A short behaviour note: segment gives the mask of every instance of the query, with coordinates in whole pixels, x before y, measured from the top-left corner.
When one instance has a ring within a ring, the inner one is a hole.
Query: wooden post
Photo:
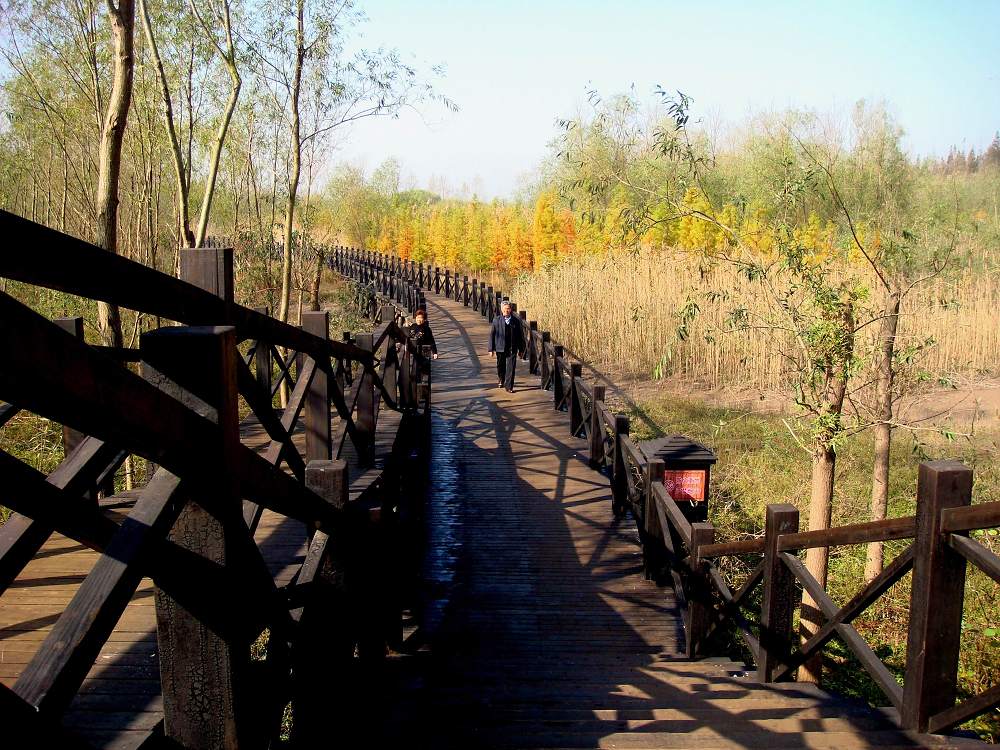
[[[356,447],[362,465],[369,465],[373,458],[374,449],[376,414],[375,387],[370,375],[366,372],[358,393],[357,404],[356,424],[359,443]],[[356,339],[356,345],[363,350],[369,352],[374,352],[374,340],[372,334],[357,334]]]
[[[300,618],[292,659],[294,676],[292,740],[296,746],[315,746],[329,729],[329,715],[331,700],[342,687],[329,676],[342,672],[350,662],[354,647],[351,618],[354,613],[344,612],[349,606],[349,595],[345,583],[345,563],[342,549],[331,549],[333,542],[323,531],[317,531],[312,537],[301,575],[310,581],[311,587]],[[334,508],[342,510],[347,507],[349,485],[347,461],[342,460],[312,460],[306,465],[305,485]],[[344,539],[336,539],[342,547]]]
[[[536,346],[536,342],[538,327],[537,321],[530,321],[528,324],[529,347],[528,345],[529,357],[529,373],[533,375],[538,375],[538,354]]]
[[[187,248],[181,250],[180,261],[180,278],[231,303],[234,298],[233,250],[229,248]],[[220,324],[228,321],[216,321]]]
[[[225,327],[165,328],[144,334],[140,340],[144,377],[220,426],[220,441],[213,456],[205,456],[206,473],[200,491],[216,494],[216,511],[211,515],[192,498],[187,501],[169,533],[168,541],[212,562],[240,571],[242,556],[233,554],[235,535],[247,534],[235,472],[235,455],[240,449],[235,328]],[[245,643],[229,641],[174,598],[157,587],[155,600],[164,718],[164,735],[179,746],[196,749],[233,748],[253,744],[245,732],[255,721],[249,713],[249,653]]]
[[[955,704],[966,570],[966,560],[946,543],[948,535],[941,533],[941,511],[947,508],[970,505],[973,476],[971,469],[956,461],[934,461],[920,463],[917,488],[916,526],[903,702],[900,714],[903,728],[923,732],[928,730],[929,718]]]
[[[613,514],[619,518],[625,515],[628,499],[628,481],[624,456],[623,439],[630,434],[630,419],[623,415],[615,414],[615,423],[614,456],[612,478]]]
[[[659,512],[656,506],[653,491],[654,484],[663,482],[664,462],[658,459],[651,459],[646,462],[643,478],[643,517],[643,526],[641,532],[643,547],[644,566],[646,578],[659,581],[663,573],[665,557],[665,544],[659,520]]]
[[[81,317],[68,317],[66,318],[56,318],[52,321],[63,330],[69,333],[80,340],[84,340],[84,319]],[[78,431],[68,427],[64,426],[62,440],[63,440],[64,456],[68,456],[79,444],[84,439],[84,435]]]
[[[553,379],[553,408],[558,410],[565,394],[565,386],[562,375],[562,368],[559,361],[563,358],[563,347],[560,345],[556,345],[552,348],[554,353],[552,371]]]
[[[351,361],[346,359],[341,361],[339,365],[337,378],[342,392],[346,393],[347,386],[353,384],[353,375],[351,371]],[[352,333],[349,331],[342,331],[342,341],[345,343],[350,343],[352,339]]]
[[[452,283],[451,270],[446,268],[445,274],[444,291],[445,296],[450,298],[452,295]]]
[[[254,358],[256,379],[261,388],[268,396],[268,402],[271,402],[270,396],[272,385],[272,375],[273,367],[271,353],[271,348],[268,342],[259,338],[255,343],[255,351]],[[263,315],[268,315],[268,307],[258,307],[254,310]]]
[[[432,354],[430,346],[421,346],[421,353],[424,364],[424,370],[415,370],[421,374],[416,385],[418,405],[422,404],[425,410],[425,415],[427,418],[427,425],[429,430],[430,422],[431,389],[432,369]]]
[[[492,286],[487,286],[487,297],[486,301],[487,307],[487,311],[486,316],[488,321],[492,321],[498,313],[498,310],[494,308],[495,297]]]
[[[471,296],[472,310],[479,312],[479,284],[478,279],[474,278],[472,280]]]
[[[590,458],[589,463],[592,468],[598,468],[602,466],[604,461],[604,424],[599,412],[598,404],[605,401],[606,387],[602,385],[593,385],[593,399],[591,415],[590,446]]]
[[[758,658],[757,679],[761,682],[770,682],[777,667],[788,659],[791,651],[793,613],[797,602],[797,594],[794,575],[781,559],[778,549],[778,539],[780,535],[794,533],[799,530],[799,511],[791,504],[768,504],[766,510],[764,547],[763,596],[760,626],[760,651]]]
[[[400,360],[396,342],[391,338],[386,342],[385,365],[383,377],[383,383],[387,392],[401,404],[400,398],[401,394],[397,391],[397,385],[399,380]]]
[[[580,432],[583,427],[582,406],[578,390],[578,380],[582,378],[582,365],[579,363],[574,363],[570,365],[571,376],[570,379],[569,412],[570,420],[570,433],[572,437],[580,437]]]
[[[550,368],[548,354],[546,350],[546,346],[550,340],[550,332],[546,331],[541,331],[541,338],[540,354],[541,362],[541,381],[540,386],[543,390],[548,388],[550,376]]]
[[[711,523],[692,523],[691,546],[690,552],[694,560],[692,574],[688,578],[687,594],[688,602],[686,625],[686,655],[690,660],[697,656],[711,624],[713,609],[711,593],[712,587],[707,575],[707,562],[694,556],[700,545],[714,544],[715,538],[715,530]]]
[[[329,357],[325,355],[316,362],[315,372],[306,396],[304,417],[306,460],[330,460],[332,456],[332,440],[329,389],[329,379],[333,376]],[[329,313],[325,311],[303,311],[302,316],[302,329],[324,340],[328,340],[329,322]]]

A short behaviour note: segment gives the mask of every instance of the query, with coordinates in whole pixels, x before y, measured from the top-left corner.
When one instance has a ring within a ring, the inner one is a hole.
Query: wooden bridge
[[[6,214],[9,247],[35,250],[0,254],[0,277],[111,302],[180,324],[144,334],[136,350],[107,350],[80,342],[77,321],[49,322],[0,293],[0,345],[9,355],[0,373],[0,425],[25,409],[65,425],[66,460],[47,477],[0,451],[1,502],[16,512],[0,529],[0,694],[6,747],[369,747],[551,747],[694,748],[769,747],[957,747],[973,741],[936,735],[1000,702],[1000,688],[957,702],[956,677],[964,574],[967,563],[1000,577],[1000,560],[967,532],[1000,524],[997,503],[971,505],[971,472],[959,463],[933,462],[921,466],[917,517],[802,533],[793,506],[771,506],[762,538],[726,543],[708,523],[690,523],[662,485],[662,463],[646,459],[630,436],[628,420],[604,403],[609,383],[596,383],[520,310],[532,343],[513,395],[497,388],[485,347],[488,325],[504,295],[464,275],[342,247],[331,252],[332,268],[356,282],[357,304],[375,320],[375,330],[331,341],[325,313],[306,314],[300,330],[232,302],[232,252],[217,248],[186,251],[180,281]],[[906,538],[914,543],[843,607],[834,603],[798,561],[803,548]],[[912,608],[905,682],[899,684],[849,623],[912,568]],[[876,710],[792,679],[798,667],[834,636],[842,640],[885,692],[888,708]],[[433,364],[409,343],[400,324],[421,304],[428,308],[441,355]],[[819,602],[827,624],[805,645],[792,636],[792,621],[803,588]],[[149,462],[148,481],[136,491],[114,494],[107,480],[129,453]],[[731,587],[719,562],[727,555],[753,561],[750,576]],[[752,665],[724,657],[731,637],[743,638]]]

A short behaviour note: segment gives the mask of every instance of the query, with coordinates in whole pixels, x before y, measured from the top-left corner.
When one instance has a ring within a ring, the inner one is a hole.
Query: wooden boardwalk
[[[436,295],[427,301],[441,356],[434,364],[433,440],[421,630],[412,637],[420,650],[388,662],[390,694],[383,682],[374,706],[369,696],[350,711],[359,737],[370,747],[472,748],[489,747],[606,747],[667,748],[940,746],[938,738],[912,738],[895,728],[886,715],[804,684],[762,685],[743,675],[746,666],[724,660],[684,661],[682,623],[671,591],[645,580],[635,523],[613,519],[608,479],[587,466],[584,440],[568,437],[567,414],[552,410],[552,398],[520,362],[515,394],[496,388],[494,360],[486,354],[487,322],[472,309]]]
[[[118,750],[138,747],[163,718],[153,583],[144,578],[64,718],[64,725],[96,747]],[[3,595],[0,611],[0,681],[11,688],[101,555],[59,534],[54,534]],[[254,537],[277,587],[287,585],[304,560],[306,531],[303,523],[264,509]],[[380,418],[376,438],[376,457],[387,454],[399,423],[398,413],[386,410]],[[262,452],[270,440],[252,417],[241,425],[242,440]],[[355,451],[344,450],[352,471],[351,497],[358,495],[377,472],[365,474],[357,470]],[[101,502],[110,508],[120,507],[127,514],[135,498],[126,493]],[[292,437],[300,451],[305,441],[302,427]]]
[[[959,747],[967,741],[906,733],[895,728],[891,715],[802,684],[760,684],[747,674],[745,665],[723,659],[685,660],[683,627],[673,592],[645,580],[635,522],[613,518],[608,479],[588,466],[585,440],[569,437],[567,414],[553,410],[553,398],[521,362],[514,395],[496,387],[494,361],[485,353],[488,323],[470,307],[433,295],[428,305],[441,356],[434,364],[431,465],[423,511],[425,534],[420,572],[405,576],[419,581],[416,593],[408,592],[411,608],[404,646],[383,662],[355,659],[344,672],[329,676],[330,745],[349,747],[484,748],[750,748]],[[162,718],[152,583],[146,579],[135,594],[68,711],[64,723],[96,747],[134,748]],[[94,564],[98,554],[55,534],[4,594],[0,615],[0,681],[12,686]],[[304,524],[265,510],[255,538],[278,585],[286,584],[304,560]],[[378,422],[376,453],[387,451],[400,420],[388,410]],[[246,424],[243,439],[262,446],[265,439],[257,424]],[[351,476],[356,493],[370,472]]]
[[[144,579],[65,716],[65,725],[96,746],[115,749],[135,747],[163,717],[160,690],[153,584],[149,579]],[[99,557],[97,553],[55,533],[4,594],[0,615],[0,681],[11,687]],[[278,585],[286,584],[303,558],[305,534],[303,524],[265,510],[255,535]]]

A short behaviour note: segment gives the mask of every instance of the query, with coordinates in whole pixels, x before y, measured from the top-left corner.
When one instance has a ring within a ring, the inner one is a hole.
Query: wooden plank
[[[209,445],[216,444],[217,427],[131,372],[65,333],[10,297],[0,293],[0,314],[9,324],[0,328],[0,344],[10,352],[10,366],[0,369],[0,398],[15,398],[35,412],[119,446],[163,466],[179,476],[201,473]],[[335,523],[328,507],[290,477],[279,471],[246,447],[235,456],[234,474],[239,480],[242,495],[291,517],[310,522],[319,519],[327,523]],[[58,368],[44,365],[54,360],[61,364]],[[73,378],[64,378],[63,372],[74,372]]]
[[[151,543],[166,531],[178,513],[171,503],[180,481],[162,469],[146,487],[129,518],[108,542],[106,550],[51,631],[36,656],[18,678],[14,689],[25,701],[46,714],[60,713],[67,707],[86,676],[97,655],[130,599],[143,574],[138,562]]]
[[[901,709],[903,698],[903,690],[891,673],[853,626],[840,622],[833,624],[837,634],[858,659],[867,673],[872,677],[883,693],[897,709]],[[798,558],[788,553],[781,553],[781,559],[818,605],[826,618],[831,621],[836,618],[840,610],[819,583],[809,572]]]
[[[914,546],[910,545],[907,549],[896,557],[876,578],[871,581],[846,604],[830,617],[814,635],[800,646],[799,652],[777,670],[773,680],[779,681],[792,675],[796,669],[838,632],[836,627],[841,624],[848,624],[866,609],[912,568]]]
[[[662,482],[662,472],[658,472],[658,481],[651,484],[652,495],[660,514],[669,521],[671,527],[676,530],[687,549],[691,549],[692,531],[692,524],[683,514],[675,501],[668,493]]]
[[[197,489],[197,495],[183,505],[169,529],[168,540],[179,547],[234,572],[240,569],[237,539],[249,537],[242,518],[238,479],[234,475],[236,450],[241,449],[239,431],[236,338],[233,327],[145,333],[140,341],[144,361],[174,382],[159,383],[179,400],[187,400],[189,392],[202,399],[217,428],[214,441],[204,446],[210,463],[186,482],[189,491]],[[237,747],[250,724],[247,713],[250,686],[246,680],[249,664],[248,647],[190,607],[184,597],[158,587],[155,594],[165,736],[182,747]],[[161,512],[180,483],[172,477],[163,482],[165,490],[161,499]],[[204,502],[207,495],[213,499],[210,505]]]
[[[191,284],[52,229],[47,228],[1,210],[0,219],[6,228],[8,241],[27,247],[45,247],[45,253],[5,253],[0,260],[0,276],[96,300],[101,300],[189,325],[216,325],[226,321],[236,326],[242,339],[264,339],[276,344],[315,355],[345,356],[371,365],[371,360],[355,347],[338,342],[323,342],[297,328],[238,305],[230,305],[224,300]]]
[[[31,518],[33,503],[29,493],[17,491],[24,485],[13,485],[13,479],[8,487],[7,506],[16,510],[15,502],[27,512],[23,515],[15,513],[0,527],[0,593],[6,590],[18,573],[36,553],[48,537],[53,527]],[[71,494],[82,493],[95,487],[103,475],[117,468],[124,459],[124,454],[94,438],[87,437],[77,444],[76,448],[45,480],[54,487],[67,490]],[[8,468],[13,467],[14,472],[20,474],[23,465],[10,463],[16,459],[4,453],[0,458]],[[31,480],[42,479],[37,473],[28,472],[26,476]],[[76,512],[75,506],[70,512]],[[53,517],[52,521],[61,520]]]
[[[696,551],[698,557],[711,558],[760,553],[764,552],[765,544],[764,536],[734,541],[716,543],[699,547]]]
[[[790,551],[821,547],[837,546],[853,544],[862,544],[879,541],[913,538],[916,530],[915,518],[911,516],[874,521],[784,535],[779,539],[778,546],[779,551]]]
[[[1000,705],[1000,685],[995,685],[983,692],[935,715],[930,718],[928,724],[928,732],[936,734],[943,733],[950,729]]]
[[[974,505],[946,508],[942,510],[941,532],[959,532],[1000,526],[1000,501],[981,503]]]
[[[324,357],[318,361],[314,360],[314,374],[307,390],[305,406],[306,460],[330,460],[332,456],[332,441],[330,411],[330,384],[337,384],[333,377],[329,357]],[[327,339],[329,330],[329,312],[310,312],[302,313],[302,328],[318,338]]]
[[[980,543],[967,537],[956,534],[950,534],[947,538],[947,544],[970,562],[996,581],[1000,583],[1000,557]]]

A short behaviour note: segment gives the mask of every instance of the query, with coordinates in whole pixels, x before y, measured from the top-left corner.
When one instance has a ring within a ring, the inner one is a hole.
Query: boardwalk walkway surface
[[[494,363],[485,352],[487,324],[474,310],[440,297],[430,298],[430,316],[442,356],[434,365],[432,459],[425,511],[426,533],[421,595],[405,653],[392,655],[379,670],[331,676],[331,739],[330,746],[446,748],[511,747],[609,747],[664,748],[930,746],[958,745],[962,741],[904,735],[883,715],[805,684],[761,685],[741,676],[745,666],[724,660],[684,661],[682,624],[671,592],[645,580],[634,523],[613,519],[607,478],[587,466],[583,441],[568,436],[566,414],[552,410],[552,398],[522,364],[515,394],[496,388]],[[130,748],[162,718],[152,585],[141,585],[66,716],[66,723],[98,747]],[[0,614],[0,681],[12,685],[94,563],[98,554],[55,534],[5,594]],[[303,526],[266,511],[255,536],[279,585],[286,582],[303,558]]]
[[[717,748],[913,746],[943,744],[934,737],[909,738],[884,715],[805,684],[763,685],[741,676],[746,666],[725,660],[689,662],[683,659],[683,628],[671,590],[645,580],[635,524],[613,519],[607,478],[588,467],[583,440],[568,437],[566,414],[552,410],[552,398],[521,363],[514,395],[496,387],[494,363],[485,350],[489,325],[478,313],[444,297],[429,297],[429,313],[442,356],[435,362],[433,443],[428,513],[427,593],[422,620],[424,646],[418,653],[390,661],[396,692],[379,696],[375,713],[358,712],[368,746],[433,748],[528,747]]]

